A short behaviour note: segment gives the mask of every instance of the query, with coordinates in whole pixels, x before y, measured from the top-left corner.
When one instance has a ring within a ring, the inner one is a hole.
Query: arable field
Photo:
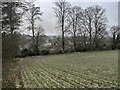
[[[118,51],[97,51],[93,52],[86,52],[74,53],[58,55],[39,56],[22,58],[21,61],[21,72],[24,88],[84,88],[82,87],[94,88],[98,87],[99,88],[103,88],[116,87],[117,85],[117,79],[118,61],[117,63],[118,57]]]
[[[82,88],[86,87],[91,88],[106,88],[117,87],[118,69],[118,51],[95,51],[93,52],[86,52],[74,53],[57,55],[37,56],[21,58],[17,60],[8,62],[9,63],[4,64],[2,69],[3,77],[2,84],[3,88],[10,88],[21,87],[19,86],[26,88]]]

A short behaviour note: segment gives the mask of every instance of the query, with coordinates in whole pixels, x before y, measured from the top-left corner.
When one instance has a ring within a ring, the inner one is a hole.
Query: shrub
[[[38,50],[36,50],[34,51],[35,55],[40,55],[40,51]]]
[[[74,52],[74,50],[70,49],[63,50],[59,49],[53,49],[55,50],[50,50],[50,54],[61,54]]]
[[[63,53],[68,53],[75,52],[75,50],[70,49],[66,49],[66,51],[65,49]]]
[[[50,54],[50,51],[48,50],[41,50],[40,55],[46,55]]]
[[[91,51],[95,50],[95,45],[91,44],[90,46],[89,44],[85,46],[85,50],[87,51]]]
[[[77,45],[76,52],[82,52],[87,51],[87,50],[86,46],[80,45],[78,47]]]
[[[35,54],[35,52],[29,49],[26,49],[26,48],[22,50],[21,53],[21,57],[32,56],[36,55]]]
[[[119,45],[118,43],[117,48],[120,49],[120,44]]]
[[[111,44],[104,44],[103,49],[104,50],[111,50],[112,46],[111,48]]]
[[[116,44],[113,44],[112,46],[112,50],[115,50],[116,48]]]
[[[53,49],[55,50],[51,50],[50,53],[51,54],[62,54],[62,50],[58,49]]]

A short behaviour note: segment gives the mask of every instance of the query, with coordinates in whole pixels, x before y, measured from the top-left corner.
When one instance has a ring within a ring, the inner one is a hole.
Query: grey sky
[[[49,2],[45,1],[47,2],[42,2],[38,0],[35,2],[36,6],[42,7],[41,8],[41,10],[43,13],[42,17],[41,17],[43,21],[39,23],[43,26],[43,27],[45,31],[45,34],[48,35],[54,35],[58,34],[57,35],[61,33],[59,32],[54,28],[57,26],[57,18],[55,16],[54,10],[51,8],[54,7],[54,3],[53,2]],[[118,23],[118,4],[117,0],[114,1],[116,2],[100,2],[100,0],[95,0],[99,2],[79,2],[81,1],[77,2],[70,2],[72,6],[79,6],[83,8],[84,8],[95,5],[99,5],[103,7],[105,10],[106,8],[106,16],[109,22],[108,23],[108,27],[111,27],[113,25],[117,25]],[[89,0],[92,1],[94,0]]]

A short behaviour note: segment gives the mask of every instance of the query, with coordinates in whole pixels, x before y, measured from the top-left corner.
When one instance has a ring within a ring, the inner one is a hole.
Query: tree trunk
[[[96,50],[98,47],[98,37],[97,36],[98,32],[97,29],[98,31],[97,26],[97,21],[95,24],[95,33],[94,42]]]
[[[86,47],[86,35],[84,33],[84,44]]]
[[[74,33],[73,37],[74,49],[75,52],[76,50],[76,30],[75,32],[76,28],[74,21],[74,18],[73,21],[73,35]]]
[[[91,22],[90,20],[89,29],[90,29],[89,34],[89,40],[91,46],[92,39],[91,41],[92,37],[92,30],[91,26]]]
[[[118,33],[117,36],[116,40],[116,44],[119,44],[120,42],[120,33]]]
[[[39,33],[38,31],[36,38],[36,51],[40,50],[39,49]]]
[[[32,32],[33,38],[32,36],[33,43],[33,47],[32,45],[34,51],[35,49],[35,41],[34,28],[34,22],[33,20],[31,24],[32,26]]]
[[[62,46],[63,52],[65,50],[65,46],[64,33],[64,16],[62,16]]]
[[[74,38],[73,36],[74,44],[74,49],[76,52],[76,33],[74,31]]]
[[[64,38],[64,32],[62,32],[62,46],[63,52],[65,49]]]
[[[115,50],[116,48],[116,42],[115,31],[113,34],[113,40],[112,49]]]
[[[95,35],[94,42],[96,50],[98,47],[98,40],[97,42],[98,38],[97,40],[97,35]]]
[[[90,37],[89,42],[90,40],[90,46],[92,43],[92,39],[91,30],[90,32]]]

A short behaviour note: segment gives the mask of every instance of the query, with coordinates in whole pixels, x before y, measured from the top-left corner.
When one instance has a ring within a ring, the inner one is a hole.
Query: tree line
[[[65,52],[66,48],[65,48],[67,40],[67,37],[72,37],[70,38],[73,43],[74,51],[80,51],[81,49],[92,50],[96,50],[107,49],[107,48],[111,49],[115,49],[119,47],[120,39],[120,27],[118,26],[111,26],[110,32],[108,32],[107,29],[107,23],[108,21],[105,15],[105,8],[104,10],[101,6],[95,5],[97,6],[91,6],[84,9],[78,6],[73,6],[69,3],[64,0],[63,1],[59,1],[55,2],[54,3],[55,6],[53,6],[54,12],[58,20],[58,24],[57,29],[61,31],[61,47],[58,48],[62,49],[62,52]],[[20,42],[20,36],[21,38],[20,29],[21,23],[23,23],[25,22],[21,19],[25,18],[26,22],[28,22],[28,25],[26,29],[24,30],[30,30],[32,34],[30,44],[31,44],[30,48],[35,54],[39,53],[39,49],[40,37],[44,32],[44,30],[41,25],[36,25],[37,20],[38,21],[42,22],[41,17],[43,13],[40,8],[41,7],[35,6],[34,2],[30,2],[22,1],[20,2],[2,2],[2,32],[1,30],[2,36],[2,52],[3,58],[11,58],[16,57],[17,53],[18,55],[20,51],[20,46],[19,48]],[[109,34],[110,33],[113,35],[111,37]]]
[[[65,33],[67,33],[73,36],[74,50],[75,52],[81,45],[85,47],[90,46],[86,49],[91,49],[93,50],[98,49],[98,50],[105,45],[109,44],[108,43],[103,41],[105,38],[110,39],[109,37],[109,32],[107,31],[107,23],[108,21],[105,15],[105,9],[104,9],[100,6],[97,5],[88,7],[84,9],[78,6],[73,6],[69,3],[64,0],[63,1],[55,2],[55,7],[53,8],[57,18],[58,18],[58,27],[60,31],[61,29],[62,35],[62,46],[63,52],[65,49]],[[120,31],[119,26],[113,26],[110,31],[113,31],[111,32],[113,35],[113,43],[112,47],[114,50],[117,46],[115,45],[119,43],[119,37]],[[82,37],[84,38],[83,43],[80,41],[76,40],[77,37]],[[117,34],[117,40],[115,37]],[[79,44],[76,43],[79,42]]]

